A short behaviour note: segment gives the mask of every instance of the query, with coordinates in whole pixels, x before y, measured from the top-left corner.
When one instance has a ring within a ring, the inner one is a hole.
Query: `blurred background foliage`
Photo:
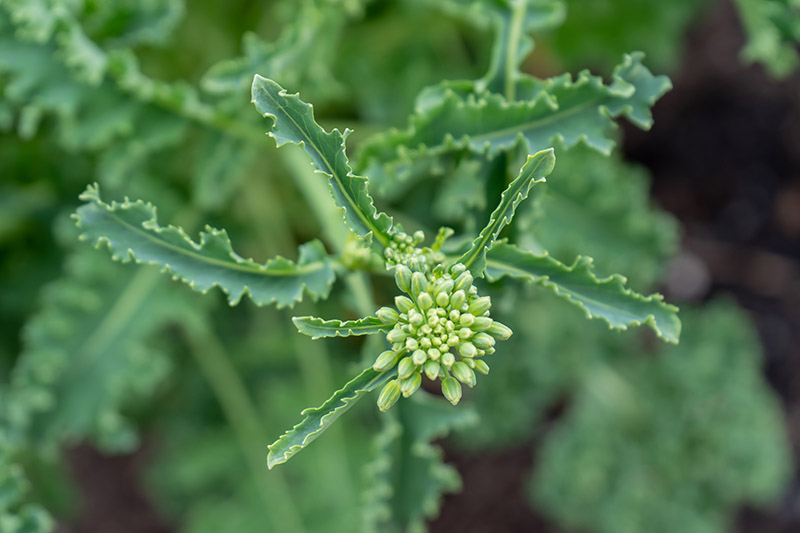
[[[276,152],[248,99],[253,73],[266,74],[313,104],[323,126],[352,127],[351,146],[388,127],[403,127],[420,90],[444,79],[477,79],[485,72],[491,55],[492,28],[465,8],[469,2],[326,0],[280,1],[80,0],[0,0],[0,531],[180,531],[193,532],[423,530],[439,512],[442,495],[463,489],[465,497],[447,500],[435,530],[511,530],[625,532],[717,532],[731,529],[740,505],[773,506],[793,476],[791,451],[779,402],[763,378],[761,348],[747,317],[729,298],[705,303],[716,291],[691,289],[698,277],[697,258],[679,250],[679,225],[650,200],[650,173],[615,151],[609,158],[579,146],[560,159],[546,189],[525,207],[515,230],[520,241],[570,264],[579,252],[592,256],[600,274],[624,273],[637,291],[665,288],[682,307],[683,337],[680,346],[662,347],[644,331],[612,332],[547,294],[501,286],[494,299],[498,314],[516,332],[481,383],[457,410],[441,406],[432,396],[399,403],[397,411],[378,417],[371,402],[363,402],[300,458],[267,473],[265,448],[306,406],[319,404],[364,360],[360,341],[312,342],[295,334],[288,311],[257,307],[247,301],[232,309],[216,289],[203,297],[149,268],[110,262],[107,254],[78,241],[71,215],[86,184],[97,181],[108,198],[141,198],[158,204],[160,218],[195,232],[205,223],[227,228],[240,254],[260,262],[279,254],[294,258],[297,245],[321,234],[330,250],[347,246],[341,233],[308,213],[318,204],[300,182],[316,178],[297,151]],[[587,68],[607,76],[624,52],[643,50],[652,71],[675,73],[687,53],[689,27],[717,8],[715,1],[531,0],[531,5],[551,10],[560,23],[534,34],[536,46],[523,68],[539,77]],[[486,210],[481,183],[465,182],[464,159],[409,194],[408,186],[376,188],[378,199],[400,218],[409,212],[426,226],[469,227],[472,214]],[[748,40],[742,58],[762,63],[774,76],[789,76],[796,62],[798,7],[794,0],[737,1]],[[356,281],[337,284],[327,302],[303,302],[293,313],[339,316],[342,301],[353,315],[388,302],[392,287],[378,278],[372,291],[358,293]],[[470,484],[470,469],[521,448],[535,451],[516,456],[517,495],[502,491],[503,481]],[[472,495],[482,492],[487,505],[503,508],[520,498],[521,522],[505,522],[490,513],[464,525]],[[99,474],[113,453],[129,458],[109,480]],[[451,433],[443,451],[434,442]],[[419,206],[421,195],[439,204]]]

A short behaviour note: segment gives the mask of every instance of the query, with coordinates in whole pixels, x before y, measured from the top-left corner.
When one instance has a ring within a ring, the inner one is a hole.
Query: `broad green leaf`
[[[429,160],[454,151],[467,150],[491,157],[510,149],[522,138],[529,153],[540,151],[559,142],[567,149],[581,142],[607,155],[615,145],[611,131],[616,127],[614,119],[624,117],[645,130],[653,124],[650,108],[661,95],[671,88],[671,82],[665,76],[654,76],[642,65],[643,53],[625,55],[623,62],[615,69],[611,85],[605,85],[600,77],[583,70],[575,80],[568,74],[545,80],[522,78],[516,92],[521,100],[510,102],[500,94],[473,92],[461,94],[447,87],[438,95],[428,91],[426,107],[414,114],[407,129],[378,135],[364,144],[360,154],[358,169],[384,166],[389,176],[403,176],[420,157]]]
[[[343,134],[337,129],[327,132],[315,122],[312,106],[304,102],[296,95],[289,94],[274,81],[255,75],[252,88],[253,102],[261,115],[273,119],[273,125],[268,135],[275,139],[278,146],[290,143],[301,145],[310,157],[317,170],[328,177],[336,205],[343,209],[345,220],[354,232],[366,238],[373,236],[380,246],[387,246],[391,239],[392,220],[388,215],[377,211],[368,191],[367,179],[353,174],[345,152],[345,141],[348,131]]]
[[[683,531],[721,533],[732,530],[731,520],[742,504],[767,505],[784,492],[792,474],[791,447],[785,433],[784,414],[763,377],[763,363],[756,335],[743,312],[730,303],[714,302],[704,308],[685,311],[686,327],[680,346],[660,346],[656,356],[628,357],[601,365],[586,373],[584,383],[559,426],[546,434],[533,476],[531,495],[538,508],[571,530],[589,530],[601,533],[669,533]]]
[[[200,234],[200,243],[195,243],[181,228],[173,226],[161,227],[157,223],[155,206],[141,201],[106,204],[101,200],[97,186],[90,186],[80,197],[87,203],[78,209],[75,215],[78,225],[83,231],[81,238],[99,246],[106,243],[115,260],[155,264],[203,294],[216,285],[225,292],[231,305],[236,305],[246,292],[257,305],[276,304],[279,308],[292,305],[301,300],[304,290],[314,298],[326,297],[334,280],[334,272],[322,245],[318,240],[301,246],[297,264],[280,256],[262,265],[241,257],[234,252],[226,232],[209,227]]]
[[[316,339],[328,337],[342,337],[377,334],[382,332],[387,334],[392,327],[383,323],[376,317],[367,317],[356,320],[345,321],[337,320],[326,320],[316,317],[307,316],[303,317],[293,317],[292,321],[300,333]]]
[[[267,462],[270,469],[277,465],[284,463],[315,440],[364,395],[382,385],[395,376],[393,372],[379,373],[369,367],[337,391],[319,407],[306,409],[300,413],[304,419],[269,446],[269,452]]]
[[[498,237],[503,228],[510,223],[518,206],[527,196],[534,184],[544,182],[546,176],[550,174],[555,164],[555,156],[552,148],[529,156],[520,171],[518,176],[510,183],[501,196],[501,201],[491,215],[488,223],[473,242],[469,250],[456,261],[462,263],[477,276],[482,276],[486,263],[486,254]]]
[[[468,406],[459,406],[455,408],[443,399],[419,391],[409,398],[401,401],[394,408],[381,416],[384,426],[374,439],[375,455],[366,468],[367,485],[364,496],[368,504],[364,506],[364,531],[369,532],[398,531],[417,531],[424,527],[425,521],[437,515],[443,495],[457,491],[461,486],[460,478],[456,469],[444,462],[442,450],[431,442],[446,437],[452,431],[470,428],[479,422],[476,412]]]
[[[591,257],[578,257],[573,265],[568,266],[547,255],[537,255],[502,241],[491,248],[486,261],[486,275],[492,281],[508,276],[525,280],[545,287],[583,309],[588,318],[599,318],[606,321],[611,328],[624,330],[630,326],[649,325],[661,339],[677,344],[680,335],[681,323],[677,315],[678,308],[664,302],[662,295],[654,294],[646,297],[625,287],[625,278],[617,274],[598,280],[593,271]]]

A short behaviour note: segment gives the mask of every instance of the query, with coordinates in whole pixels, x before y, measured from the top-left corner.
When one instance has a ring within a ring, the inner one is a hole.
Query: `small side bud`
[[[455,357],[454,356],[451,352],[446,352],[448,353],[443,354],[441,358],[441,362],[445,367],[449,368],[453,365],[455,361]]]
[[[398,366],[398,375],[400,379],[404,379],[410,376],[416,369],[416,365],[411,357],[404,357],[400,362]]]
[[[475,370],[480,373],[485,375],[489,373],[489,367],[487,363],[483,360],[481,359],[477,359],[479,360],[475,360]]]
[[[462,391],[460,383],[454,377],[447,377],[442,382],[442,391],[446,399],[453,405],[457,405],[462,397]]]
[[[473,325],[475,321],[475,316],[470,313],[465,313],[460,315],[459,320],[460,325],[465,327],[469,327]]]
[[[468,308],[468,312],[475,316],[479,316],[488,311],[491,306],[491,300],[489,296],[485,296],[476,299],[471,302]]]
[[[419,350],[414,351],[412,355],[412,359],[415,365],[420,365],[424,364],[427,359],[427,354],[423,350]]]
[[[473,278],[470,272],[466,271],[460,274],[455,280],[454,288],[456,291],[461,290],[467,291],[473,282]]]
[[[490,328],[494,322],[491,318],[487,317],[480,316],[475,318],[474,322],[471,327],[475,331],[484,331]]]
[[[438,377],[440,366],[438,362],[432,360],[428,360],[425,364],[423,368],[426,375],[430,380],[434,380]]]
[[[415,308],[413,301],[407,297],[401,295],[396,297],[395,298],[395,303],[398,310],[403,313],[407,313],[411,310]]]
[[[397,285],[403,292],[408,293],[410,292],[412,274],[410,270],[407,266],[403,265],[398,265],[395,269],[395,280]]]
[[[413,241],[416,245],[420,244],[424,241],[425,237],[424,232],[420,230],[418,230],[414,232],[413,237]]]
[[[458,263],[453,265],[450,269],[451,275],[454,276],[458,276],[465,271],[466,271],[466,267],[463,263]]]
[[[450,294],[453,290],[454,284],[454,280],[448,279],[440,278],[436,283],[434,287],[434,294],[438,295],[442,293]]]
[[[471,341],[477,349],[486,349],[491,347],[495,345],[495,338],[485,332],[481,332],[474,335]]]
[[[413,272],[411,279],[411,293],[414,298],[418,298],[420,294],[428,290],[429,285],[428,281],[425,275],[421,272]]]
[[[416,391],[420,387],[421,381],[421,373],[416,373],[401,382],[401,391],[404,397],[408,397]]]
[[[460,338],[464,340],[470,339],[472,337],[473,333],[473,332],[470,328],[464,327],[465,328],[460,328],[457,333],[459,337]]]
[[[449,294],[445,292],[440,292],[436,297],[436,302],[437,306],[442,307],[446,307],[449,303],[450,297],[449,299]]]
[[[472,358],[477,354],[477,350],[475,346],[470,342],[463,342],[458,346],[458,351],[461,356],[466,357]]]
[[[451,295],[450,300],[450,305],[452,309],[456,310],[460,310],[463,306],[466,301],[466,293],[462,290],[457,290]]]
[[[399,314],[395,309],[388,307],[381,307],[376,313],[376,315],[381,322],[388,325],[393,325],[398,322],[399,318]]]
[[[384,412],[393,406],[399,399],[401,392],[401,387],[397,380],[392,380],[383,387],[377,401],[378,408]]]
[[[494,321],[491,327],[486,330],[486,332],[493,337],[498,340],[507,340],[514,332],[507,326],[497,321]]]
[[[433,307],[434,302],[431,296],[428,292],[421,292],[417,298],[417,302],[422,310],[427,310]]]
[[[397,363],[398,354],[391,350],[387,350],[380,354],[373,365],[373,369],[378,372],[383,372],[393,367]]]
[[[402,343],[406,338],[406,333],[397,327],[396,327],[387,334],[386,338],[389,343],[393,344],[398,343]]]
[[[456,362],[452,367],[452,372],[454,377],[460,382],[465,384],[470,387],[474,387],[476,381],[476,377],[474,372],[468,365],[463,362]]]

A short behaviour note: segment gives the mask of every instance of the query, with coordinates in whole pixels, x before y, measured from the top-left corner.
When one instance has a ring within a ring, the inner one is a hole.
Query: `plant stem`
[[[511,3],[511,21],[507,44],[504,81],[505,83],[505,96],[510,101],[515,100],[515,93],[517,73],[518,54],[523,24],[527,6],[527,0],[516,0]]]
[[[218,401],[228,421],[233,429],[256,485],[264,501],[266,511],[265,516],[270,523],[272,530],[278,532],[305,532],[299,512],[292,499],[289,485],[280,471],[267,472],[266,459],[263,448],[267,440],[259,415],[238,373],[227,357],[220,342],[208,327],[183,330],[192,353]]]

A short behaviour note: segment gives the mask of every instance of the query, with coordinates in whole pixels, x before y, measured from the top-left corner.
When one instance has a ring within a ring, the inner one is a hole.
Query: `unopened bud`
[[[469,313],[463,313],[459,318],[459,324],[465,327],[469,327],[473,325],[475,321],[475,316]]]
[[[433,360],[428,360],[425,364],[423,368],[426,375],[430,380],[435,380],[438,376],[440,367],[439,363]]]
[[[373,365],[373,369],[378,372],[382,372],[387,370],[393,367],[397,361],[398,355],[397,353],[391,350],[387,350],[380,354]]]
[[[419,350],[414,351],[412,355],[412,359],[415,365],[422,365],[427,359],[427,354],[422,350],[417,349]]]
[[[376,313],[376,315],[381,322],[388,325],[393,325],[398,322],[399,318],[399,314],[395,309],[388,307],[381,307]]]
[[[473,278],[469,271],[465,271],[456,278],[454,287],[456,291],[461,290],[466,291],[472,284]]]
[[[445,367],[449,368],[454,364],[455,360],[455,358],[453,354],[449,352],[443,354],[441,358],[441,362]]]
[[[453,377],[447,377],[442,382],[442,391],[445,397],[450,403],[454,405],[458,404],[462,396],[461,384]]]
[[[437,306],[442,307],[446,307],[449,303],[450,297],[449,299],[449,294],[445,292],[440,292],[436,297],[436,302]]]
[[[464,342],[459,345],[458,350],[459,354],[464,357],[468,357],[472,358],[477,354],[477,350],[475,346],[470,342]]]
[[[416,366],[413,361],[412,357],[404,357],[400,362],[398,366],[398,376],[402,379],[406,378],[412,374],[416,370]]]
[[[408,397],[416,391],[419,387],[421,383],[421,376],[419,373],[415,373],[409,377],[401,382],[401,391],[404,397]]]
[[[484,312],[488,311],[491,306],[491,300],[489,296],[485,296],[476,299],[471,302],[468,308],[469,313],[478,316],[482,315]]]
[[[450,298],[450,304],[451,308],[457,310],[461,310],[461,309],[466,301],[466,293],[462,290],[458,290],[454,292]]]
[[[413,272],[411,279],[411,293],[413,297],[417,298],[423,292],[427,291],[429,283],[425,275],[421,272]]]
[[[486,332],[493,337],[498,340],[507,340],[514,332],[507,326],[497,321],[494,321],[491,327],[486,330]]]
[[[410,270],[407,266],[403,265],[398,265],[395,269],[395,280],[397,285],[403,292],[408,293],[410,292],[411,284],[411,280],[412,274]]]
[[[483,332],[481,332],[474,335],[471,341],[474,344],[476,348],[482,349],[486,349],[491,347],[495,345],[495,338],[488,334]]]
[[[484,331],[491,327],[494,321],[488,317],[480,316],[475,318],[474,322],[471,327],[475,331]]]
[[[452,367],[452,372],[454,377],[461,382],[471,387],[475,386],[476,381],[476,377],[474,372],[468,365],[463,362],[456,362]]]
[[[469,339],[473,334],[472,330],[469,328],[464,327],[458,330],[458,337],[464,340]]]
[[[395,296],[395,302],[397,309],[403,313],[407,313],[411,310],[415,308],[413,301],[407,297],[403,296]]]
[[[382,411],[386,411],[394,405],[400,397],[401,391],[400,385],[397,380],[392,380],[383,387],[377,401],[378,408]]]
[[[403,342],[406,338],[406,333],[397,327],[396,327],[387,334],[386,338],[388,342],[393,344],[395,343],[399,343]]]
[[[453,265],[450,269],[451,275],[454,276],[458,276],[465,271],[466,271],[466,267],[463,263],[458,263]]]
[[[485,375],[489,373],[489,366],[481,359],[477,359],[479,360],[475,360],[475,370]]]
[[[421,292],[417,298],[417,302],[422,310],[427,310],[433,307],[434,302],[431,296],[428,292]]]

